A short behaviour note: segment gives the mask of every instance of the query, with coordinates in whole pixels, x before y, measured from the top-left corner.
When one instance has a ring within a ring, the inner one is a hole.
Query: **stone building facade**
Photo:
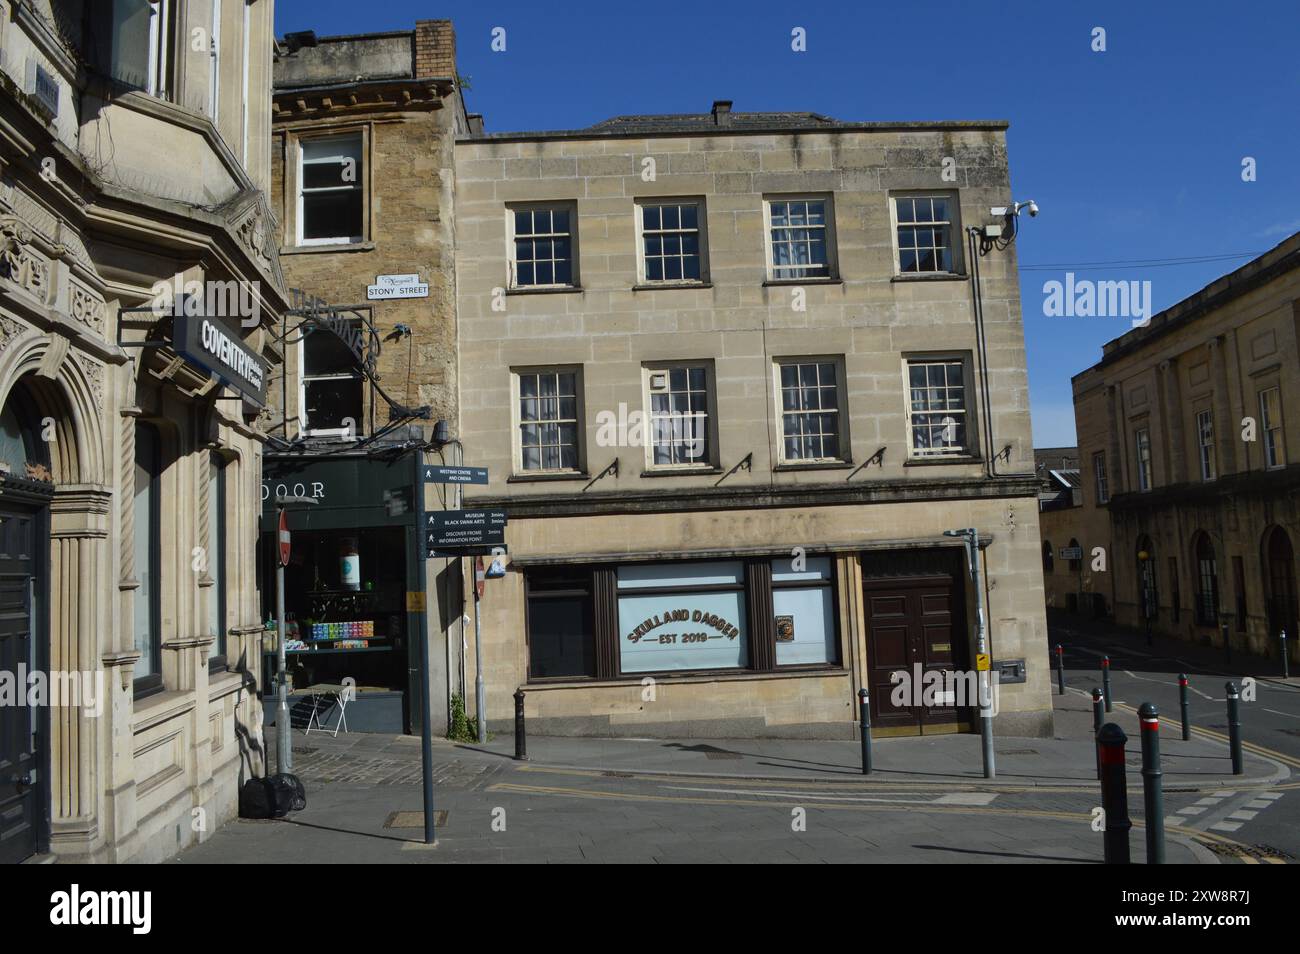
[[[869,686],[878,732],[908,734],[970,730],[973,712],[956,697],[939,695],[923,706],[892,699],[892,674],[973,670],[976,599],[985,604],[994,666],[1003,666],[996,731],[1032,735],[1052,732],[1035,475],[1012,226],[990,210],[1011,200],[1004,122],[849,123],[810,113],[737,113],[723,100],[703,114],[619,117],[579,130],[469,135],[455,145],[460,434],[467,463],[488,467],[488,485],[464,488],[464,506],[504,510],[509,554],[504,578],[487,580],[481,608],[486,711],[491,728],[508,729],[515,687],[524,687],[530,728],[550,734],[851,737],[858,687]],[[943,532],[967,526],[979,529],[986,592],[974,593],[960,543]]]
[[[1108,574],[1092,574],[1091,587],[1104,596],[1119,623],[1141,627],[1150,615],[1153,631],[1222,646],[1225,629],[1234,649],[1276,657],[1280,628],[1294,636],[1297,626],[1295,548],[1300,530],[1300,410],[1297,331],[1300,326],[1300,234],[1295,236],[1104,346],[1101,362],[1075,376],[1073,386],[1084,501],[1080,516],[1085,548],[1103,547],[1108,555]]]
[[[300,540],[306,591],[293,594],[288,611],[317,623],[377,622],[376,636],[351,656],[334,643],[334,668],[319,665],[324,655],[292,659],[298,684],[357,678],[363,689],[349,721],[375,713],[372,727],[398,731],[418,728],[418,616],[426,614],[435,678],[432,719],[437,731],[446,731],[449,673],[460,669],[461,583],[458,560],[424,560],[409,516],[369,496],[407,493],[412,485],[413,457],[424,460],[437,421],[456,422],[457,391],[454,228],[454,141],[470,129],[456,74],[454,30],[448,20],[422,20],[412,30],[318,38],[312,32],[287,35],[275,64],[271,193],[283,227],[276,240],[295,304],[280,331],[287,343],[284,374],[271,381],[276,403],[288,412],[271,425],[274,443],[268,454],[265,504],[270,515],[276,488],[322,486],[321,506],[306,514],[291,508],[290,521]],[[332,578],[332,549],[357,545],[361,571],[378,596],[353,598],[355,614],[327,606],[329,589],[349,584]],[[351,329],[365,338],[362,356],[342,346],[334,329]],[[403,588],[428,591],[424,610],[402,606]],[[429,487],[428,506],[441,508],[448,502]],[[329,490],[346,482],[352,490],[348,501]],[[443,449],[442,460],[455,460],[455,445]],[[411,466],[393,464],[403,454]]]
[[[0,673],[31,691],[34,672],[48,676],[47,694],[0,706],[0,859],[13,862],[43,851],[68,860],[142,861],[166,859],[234,815],[240,781],[262,771],[261,713],[253,693],[263,639],[253,562],[260,477],[261,410],[251,392],[279,357],[270,330],[286,305],[268,204],[272,2],[5,1],[0,7],[0,478]],[[193,323],[172,315],[178,300]]]

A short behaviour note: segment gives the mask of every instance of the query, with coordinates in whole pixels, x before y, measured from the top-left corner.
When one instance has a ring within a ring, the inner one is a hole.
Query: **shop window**
[[[530,679],[549,679],[595,675],[595,638],[591,571],[583,568],[533,569],[526,576],[529,673]]]
[[[577,286],[575,245],[576,207],[571,203],[543,206],[511,207],[507,211],[511,232],[510,286],[519,289],[573,288]]]
[[[224,668],[226,663],[227,558],[227,522],[226,518],[227,496],[226,460],[215,453],[210,456],[208,479],[208,541],[206,557],[208,574],[212,581],[208,598],[210,628],[215,637],[210,649],[210,664],[212,668]]]
[[[621,566],[617,571],[617,606],[620,670],[625,673],[739,669],[748,665],[744,564],[738,561]]]
[[[318,328],[304,331],[300,344],[301,384],[300,405],[302,409],[301,424],[304,434],[317,437],[332,436],[347,438],[356,437],[363,432],[363,405],[364,379],[357,365],[356,357],[343,340],[329,330]]]
[[[173,0],[101,0],[88,7],[87,33],[93,48],[91,53],[97,68],[118,84],[162,98],[170,96],[171,53],[175,14]]]
[[[775,559],[771,565],[771,581],[775,624],[776,662],[779,666],[835,663],[838,656],[838,643],[835,624],[831,558],[827,557],[806,558],[806,566],[796,570],[790,558]]]
[[[302,246],[359,243],[365,239],[365,198],[362,162],[363,140],[361,132],[342,136],[305,140],[299,143],[298,244]]]
[[[646,373],[649,396],[650,457],[649,464],[653,467],[674,468],[709,465],[712,459],[710,435],[710,366],[701,364],[648,368]]]
[[[579,468],[579,450],[578,371],[564,368],[520,372],[516,374],[519,405],[519,450],[520,470],[524,472],[576,472]]]
[[[137,695],[161,689],[161,579],[160,522],[161,442],[157,429],[146,423],[137,423],[135,430],[135,488],[133,513],[135,574],[138,582],[134,597],[134,647],[140,654],[134,666],[135,688]]]
[[[793,360],[781,361],[778,365],[782,432],[781,459],[783,463],[836,462],[846,459],[847,445],[842,439],[843,425],[843,395],[840,388],[841,370],[835,360]]]
[[[908,425],[909,435],[909,455],[913,458],[930,458],[968,455],[970,443],[968,435],[968,406],[966,361],[961,358],[913,358],[906,362],[909,403]]]
[[[639,206],[639,224],[641,257],[639,278],[645,283],[699,283],[707,280],[707,261],[705,251],[705,219],[703,203],[697,201],[648,202]]]

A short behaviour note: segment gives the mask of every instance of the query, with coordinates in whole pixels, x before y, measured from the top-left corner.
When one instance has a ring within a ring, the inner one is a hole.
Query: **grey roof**
[[[753,127],[772,128],[823,128],[843,125],[833,118],[811,112],[743,112],[724,114],[726,121],[719,123],[714,113],[647,114],[643,115],[632,114],[615,116],[592,125],[587,129],[636,133],[707,131],[721,127],[744,128]]]

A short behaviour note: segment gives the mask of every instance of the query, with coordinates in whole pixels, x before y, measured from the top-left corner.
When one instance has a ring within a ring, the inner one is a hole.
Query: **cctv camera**
[[[1039,208],[1034,201],[1030,200],[1027,204],[1027,210],[1031,217],[1036,217],[1039,213]]]

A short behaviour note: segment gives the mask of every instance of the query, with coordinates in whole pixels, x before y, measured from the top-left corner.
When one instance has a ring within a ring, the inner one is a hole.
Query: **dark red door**
[[[967,701],[964,685],[954,680],[951,674],[968,670],[963,606],[957,581],[949,576],[911,579],[866,580],[864,585],[867,631],[869,686],[873,724],[885,728],[908,728],[921,731],[924,726],[955,725],[969,720],[969,712],[956,704]]]

